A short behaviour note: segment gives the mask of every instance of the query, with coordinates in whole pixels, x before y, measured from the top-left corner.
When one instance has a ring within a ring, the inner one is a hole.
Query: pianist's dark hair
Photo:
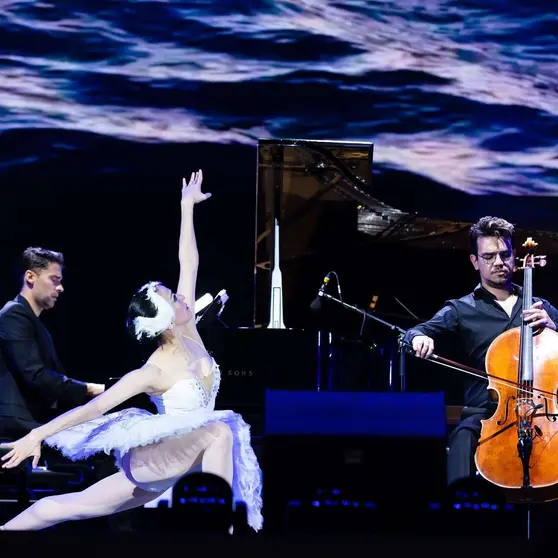
[[[28,270],[38,272],[48,268],[49,264],[56,263],[63,267],[64,265],[64,257],[62,253],[57,252],[40,247],[28,247],[23,253],[21,258],[20,269],[24,272]]]
[[[48,268],[51,263],[58,263],[63,269],[64,265],[64,257],[62,253],[50,250],[40,247],[28,247],[22,254],[19,262],[16,264],[15,269],[16,276],[18,281],[23,281],[24,274],[28,270],[38,273]]]
[[[469,230],[469,243],[470,253],[476,255],[478,250],[477,241],[479,237],[495,237],[502,238],[505,240],[509,240],[513,248],[514,241],[513,237],[514,231],[514,226],[504,219],[490,216],[485,216],[478,220]]]

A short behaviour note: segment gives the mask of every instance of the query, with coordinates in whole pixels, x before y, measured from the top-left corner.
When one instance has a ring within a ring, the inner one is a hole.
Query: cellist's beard
[[[509,280],[502,278],[502,280],[501,281],[487,280],[487,284],[492,287],[501,289],[502,288],[509,284]]]
[[[498,271],[504,271],[506,275],[499,275],[495,274],[486,280],[487,284],[495,288],[501,288],[507,285],[511,285],[512,275],[511,270],[504,268]]]

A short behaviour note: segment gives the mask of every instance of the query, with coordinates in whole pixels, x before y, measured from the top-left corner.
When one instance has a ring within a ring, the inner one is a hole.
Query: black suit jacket
[[[56,354],[49,332],[33,311],[25,298],[20,295],[14,300],[9,302],[0,310],[0,437],[19,437],[49,420],[56,414],[54,410],[57,403],[70,407],[81,405],[88,399],[85,383],[68,378],[64,374],[63,368]]]

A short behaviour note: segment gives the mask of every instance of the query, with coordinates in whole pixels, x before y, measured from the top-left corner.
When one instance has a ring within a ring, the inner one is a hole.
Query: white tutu
[[[262,502],[262,484],[261,473],[257,459],[251,446],[250,428],[238,414],[229,410],[219,411],[201,408],[179,415],[159,414],[155,415],[141,409],[130,409],[108,414],[60,432],[46,439],[46,444],[59,450],[65,456],[73,460],[83,459],[100,452],[108,454],[114,451],[118,467],[122,470],[122,458],[132,449],[190,433],[201,427],[214,422],[222,422],[228,425],[233,435],[233,499],[246,503],[248,524],[257,531],[262,528],[263,518],[261,514]],[[161,482],[137,485],[146,490],[159,491],[167,489],[179,479],[174,478]]]

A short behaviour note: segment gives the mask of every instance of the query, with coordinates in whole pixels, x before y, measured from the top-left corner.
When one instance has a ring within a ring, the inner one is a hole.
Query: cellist
[[[445,336],[461,354],[461,363],[478,370],[485,371],[485,359],[487,351],[493,341],[506,330],[520,326],[523,318],[533,328],[547,327],[556,330],[558,322],[558,310],[544,299],[533,297],[534,305],[528,310],[522,313],[522,288],[511,281],[515,267],[514,228],[512,224],[501,218],[487,216],[482,218],[469,229],[469,258],[474,268],[479,272],[480,282],[472,292],[458,299],[449,300],[431,319],[408,330],[404,340],[411,345],[417,357],[428,358],[434,351],[435,341]],[[476,470],[474,458],[481,430],[481,420],[490,417],[496,409],[496,402],[491,400],[486,380],[468,376],[464,397],[464,408],[460,422],[450,436],[447,466],[448,485],[460,478],[473,476]]]

